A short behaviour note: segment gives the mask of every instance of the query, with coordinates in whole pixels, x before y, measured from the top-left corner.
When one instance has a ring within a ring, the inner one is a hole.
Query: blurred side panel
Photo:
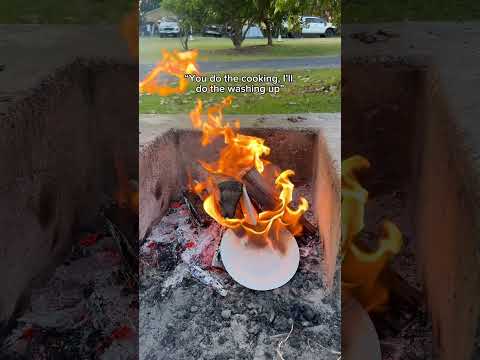
[[[362,207],[364,214],[352,212],[342,218],[343,225],[364,222],[350,237],[343,250],[347,255],[342,267],[343,303],[348,304],[350,299],[360,302],[374,324],[383,359],[480,359],[480,255],[479,210],[480,138],[478,93],[480,88],[479,64],[480,24],[480,5],[476,2],[421,2],[417,3],[348,1],[343,6],[342,45],[342,157],[343,163],[357,154],[369,161],[369,167],[357,170],[356,181],[369,195]],[[400,231],[399,248],[380,254],[382,247],[393,244],[384,231],[386,221]],[[352,333],[353,323],[343,322],[344,334]],[[380,268],[373,269],[367,259],[374,259]]]
[[[138,270],[129,263],[127,245],[135,246],[138,229],[138,209],[135,204],[138,175],[138,37],[137,3],[130,1],[80,1],[66,2],[53,0],[45,2],[22,1],[15,5],[4,3],[0,5],[0,220],[0,358],[88,358],[114,351],[120,341],[127,341],[121,358],[136,357],[137,314],[138,308],[136,279]]]

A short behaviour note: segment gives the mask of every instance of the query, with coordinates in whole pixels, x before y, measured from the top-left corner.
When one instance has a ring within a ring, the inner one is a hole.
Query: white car
[[[158,28],[158,33],[160,37],[166,37],[170,36],[175,37],[179,37],[180,35],[180,29],[179,24],[175,21],[159,21],[157,26]]]
[[[331,23],[326,21],[324,18],[311,16],[303,16],[301,20],[302,28],[302,34],[304,37],[309,36],[320,36],[331,37],[336,34],[336,27]]]

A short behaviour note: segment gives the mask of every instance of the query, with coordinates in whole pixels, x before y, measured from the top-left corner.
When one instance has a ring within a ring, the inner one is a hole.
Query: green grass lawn
[[[266,59],[333,55],[339,55],[341,50],[341,42],[339,37],[331,38],[286,39],[282,42],[274,41],[274,47],[266,46],[266,39],[249,39],[245,40],[240,50],[235,50],[230,39],[226,38],[215,38],[195,37],[194,41],[190,42],[190,47],[200,50],[200,60],[207,61],[244,61]],[[179,39],[172,38],[142,37],[139,44],[140,50],[140,62],[146,64],[155,63],[159,61],[161,57],[161,49],[171,50],[176,49],[182,50]]]
[[[261,95],[257,94],[233,94],[234,100],[232,107],[227,110],[226,114],[280,114],[314,112],[340,112],[341,103],[340,90],[340,69],[316,69],[312,70],[273,71],[267,72],[261,70],[245,72],[228,72],[232,75],[257,74],[276,75],[281,78],[285,73],[294,75],[294,82],[287,85],[276,95],[270,94]],[[188,91],[184,94],[165,97],[154,95],[141,95],[140,100],[140,113],[158,113],[162,114],[177,113],[189,113],[194,107],[197,98],[202,99],[206,106],[218,102],[226,96],[231,94],[225,93],[218,93],[196,94],[195,89],[198,84],[191,83]],[[216,73],[220,76],[225,73]],[[206,83],[201,85],[210,85]]]

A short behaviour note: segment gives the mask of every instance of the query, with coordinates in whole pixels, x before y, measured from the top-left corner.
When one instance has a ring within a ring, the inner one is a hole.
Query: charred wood
[[[203,202],[200,197],[196,194],[190,191],[183,191],[183,197],[184,201],[189,211],[192,221],[199,226],[204,227],[208,226],[211,222],[211,218],[205,211],[203,207]]]
[[[242,187],[243,185],[239,182],[233,180],[229,180],[218,183],[218,187],[220,192],[220,206],[221,212],[223,217],[228,218],[235,218],[238,203],[242,194]]]

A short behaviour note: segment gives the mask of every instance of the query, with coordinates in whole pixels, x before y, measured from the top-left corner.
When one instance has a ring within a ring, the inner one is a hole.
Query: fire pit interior
[[[217,254],[222,235],[227,230],[201,211],[203,206],[195,206],[192,215],[192,196],[185,192],[193,179],[201,178],[205,171],[197,161],[215,161],[222,144],[218,142],[208,147],[200,147],[201,133],[193,130],[171,130],[151,142],[140,151],[140,223],[141,239],[140,260],[141,276],[140,299],[140,350],[142,359],[272,359],[282,357],[300,359],[338,359],[340,349],[340,303],[338,267],[335,268],[333,286],[327,286],[325,241],[332,239],[332,229],[320,222],[319,237],[316,230],[319,212],[326,218],[338,219],[338,203],[337,174],[323,132],[318,128],[273,128],[242,128],[242,133],[263,138],[272,150],[267,159],[280,168],[293,170],[295,175],[290,178],[295,186],[292,207],[296,208],[300,196],[305,197],[311,206],[304,217],[314,226],[314,233],[297,237],[300,254],[299,267],[292,279],[283,286],[271,291],[255,291],[240,285],[226,272]],[[323,206],[317,206],[323,199]]]
[[[397,225],[403,235],[403,248],[393,259],[391,268],[408,286],[392,285],[389,309],[385,314],[372,316],[380,339],[383,359],[469,359],[474,357],[478,312],[478,290],[474,290],[478,273],[474,255],[478,250],[473,233],[474,206],[468,195],[473,177],[469,151],[463,146],[464,138],[457,130],[456,120],[442,92],[435,68],[422,59],[391,59],[385,57],[381,60],[367,59],[343,64],[342,69],[345,82],[342,87],[342,97],[345,102],[342,120],[342,160],[358,154],[369,160],[371,167],[361,176],[360,181],[370,194],[365,209],[365,230],[372,231],[385,218]],[[383,80],[371,87],[371,78]]]

